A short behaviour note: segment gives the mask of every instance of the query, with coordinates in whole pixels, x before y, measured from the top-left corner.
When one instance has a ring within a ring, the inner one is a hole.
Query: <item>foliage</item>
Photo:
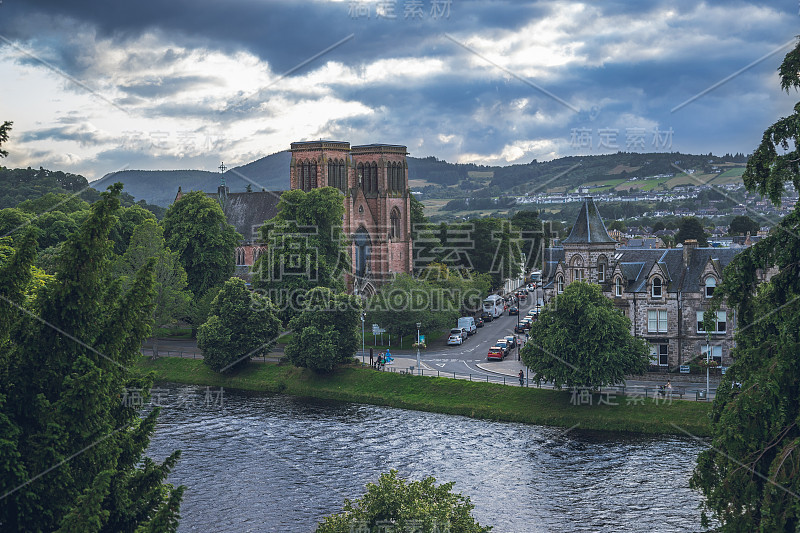
[[[612,230],[617,230],[623,232],[625,232],[627,229],[626,225],[623,221],[619,220],[613,220],[608,224],[607,229],[607,230],[611,231]]]
[[[233,274],[235,265],[235,249],[243,237],[227,221],[219,203],[200,191],[192,191],[170,206],[163,221],[164,234],[167,246],[173,251],[178,253],[182,265],[187,274],[189,288],[194,295],[206,293],[210,288],[221,284]]]
[[[13,258],[0,267],[0,292],[3,297],[0,314],[4,348],[0,356],[0,492],[5,500],[0,508],[0,522],[7,531],[130,531],[149,526],[153,516],[176,517],[182,489],[163,483],[181,453],[175,452],[159,465],[144,456],[160,410],[156,409],[140,420],[136,407],[121,402],[130,386],[142,390],[145,399],[152,380],[132,374],[129,369],[140,355],[139,348],[151,325],[152,301],[152,262],[142,268],[127,291],[110,278],[108,231],[114,225],[121,185],[115,184],[94,204],[84,224],[65,241],[60,253],[58,274],[40,290],[34,302],[24,302],[24,289],[28,286],[36,242],[30,229],[19,242]],[[30,313],[20,312],[23,305]]]
[[[337,294],[327,287],[319,287],[306,292],[303,310],[290,321],[290,327],[295,333],[285,348],[285,353],[291,363],[299,367],[309,368],[317,372],[326,373],[330,372],[339,364],[350,360],[359,347],[359,331],[362,306],[360,298],[342,293]]]
[[[8,208],[0,210],[0,236],[14,236],[31,223],[33,216],[29,213],[17,208]]]
[[[2,145],[8,141],[10,131],[13,123],[9,121],[4,121],[2,125],[0,125],[0,157],[5,157],[8,155],[8,151],[2,150]]]
[[[346,499],[341,513],[326,517],[317,529],[317,533],[348,533],[364,526],[371,532],[382,525],[391,525],[392,530],[430,533],[434,531],[450,531],[464,533],[477,533],[491,531],[491,526],[481,526],[470,513],[475,508],[469,498],[452,492],[453,482],[437,485],[434,477],[428,477],[420,481],[408,481],[399,477],[396,469],[381,475],[377,484],[369,483],[365,495],[355,500]]]
[[[546,235],[544,235],[544,227],[537,211],[533,210],[522,210],[517,212],[512,216],[511,221],[515,229],[519,231],[519,237],[520,241],[519,246],[520,251],[525,254],[525,270],[542,269],[542,263],[543,250],[547,246],[548,240]]]
[[[461,295],[445,290],[422,278],[417,279],[407,274],[399,274],[393,281],[382,286],[381,291],[369,299],[367,307],[367,320],[369,324],[376,323],[393,335],[404,336],[417,334],[417,323],[421,324],[421,333],[437,331],[455,326],[461,306]]]
[[[191,301],[189,306],[187,320],[192,326],[192,337],[196,339],[197,333],[197,329],[206,322],[211,314],[212,304],[221,288],[220,286],[209,288],[205,294],[199,295],[195,295]]]
[[[266,223],[261,229],[261,240],[269,247],[269,252],[261,255],[255,263],[253,269],[253,285],[259,290],[266,291],[280,308],[283,321],[288,322],[299,310],[297,303],[307,291],[319,286],[331,288],[335,293],[344,291],[344,272],[349,270],[349,255],[347,249],[347,241],[342,228],[344,209],[341,193],[333,187],[324,187],[305,192],[298,189],[284,192],[278,205],[278,215]]]
[[[141,268],[151,260],[155,260],[155,280],[154,289],[155,293],[153,315],[154,323],[156,327],[170,324],[185,314],[192,296],[187,289],[187,276],[178,259],[177,253],[171,251],[165,245],[162,229],[152,217],[146,219],[134,229],[128,248],[114,265],[114,273],[123,279],[123,287],[127,287]],[[158,356],[157,338],[154,347],[154,357]]]
[[[208,320],[198,329],[198,347],[203,351],[204,363],[215,371],[224,372],[248,361],[254,355],[268,350],[280,332],[280,322],[275,315],[275,311],[269,299],[248,290],[243,280],[239,278],[232,278],[225,282],[212,303]]]
[[[675,236],[676,243],[684,243],[686,240],[693,239],[697,240],[699,246],[704,247],[708,246],[707,234],[704,229],[700,221],[695,217],[683,217],[680,224],[678,231]]]
[[[707,525],[710,517],[719,523],[719,531],[796,531],[800,525],[800,510],[796,495],[800,490],[800,368],[797,364],[800,341],[800,211],[797,207],[766,238],[738,254],[725,269],[722,283],[716,289],[712,302],[714,310],[724,301],[735,309],[738,322],[733,353],[734,364],[728,369],[718,389],[711,417],[713,441],[710,447],[699,455],[690,485],[705,495],[703,521]],[[800,109],[799,103],[793,115],[768,128],[761,144],[748,163],[745,181],[748,188],[770,196],[773,202],[779,199],[785,181],[800,182],[796,150],[779,157],[776,148],[785,148],[789,140],[796,147],[800,137],[797,120]],[[780,68],[783,89],[800,86],[800,47],[799,43],[786,57]],[[761,282],[761,274],[771,270],[775,272],[768,283]]]
[[[759,223],[744,214],[733,218],[729,225],[729,235],[745,235],[749,233],[751,235],[756,235],[760,228]]]
[[[522,360],[535,374],[537,382],[553,382],[556,387],[585,387],[594,388],[623,382],[626,374],[638,374],[644,372],[649,363],[647,342],[631,335],[631,322],[615,308],[613,302],[603,295],[598,285],[581,282],[573,282],[568,285],[563,292],[545,307],[538,320],[534,322],[529,333],[531,339],[520,352]]]
[[[113,242],[113,250],[115,254],[120,255],[124,254],[129,245],[132,236],[136,227],[148,220],[156,221],[156,216],[148,210],[136,204],[127,208],[121,208],[118,218],[119,220],[110,233],[110,238]]]

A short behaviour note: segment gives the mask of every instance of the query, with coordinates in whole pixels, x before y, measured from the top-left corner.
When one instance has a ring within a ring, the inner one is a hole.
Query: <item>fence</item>
[[[158,357],[173,357],[197,359],[203,359],[203,355],[201,351],[178,350],[174,350],[158,349]],[[251,361],[262,362],[267,362],[267,354],[251,355]],[[154,357],[154,350],[151,348],[142,348],[141,351],[142,355]]]

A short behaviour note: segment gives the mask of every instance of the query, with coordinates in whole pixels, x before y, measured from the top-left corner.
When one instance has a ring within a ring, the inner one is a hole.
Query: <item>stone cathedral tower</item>
[[[377,288],[398,273],[410,273],[412,269],[412,252],[409,189],[405,146],[382,144],[351,146],[347,141],[309,141],[291,143],[290,188],[308,191],[314,188],[329,186],[337,188],[342,192],[345,211],[343,226],[344,232],[350,239],[351,271],[347,277],[348,288],[356,294],[367,296],[374,294]]]

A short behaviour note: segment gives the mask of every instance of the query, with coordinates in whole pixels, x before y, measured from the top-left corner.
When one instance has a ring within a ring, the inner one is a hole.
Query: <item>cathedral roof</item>
[[[278,214],[278,202],[283,191],[262,191],[258,192],[226,193],[221,202],[221,206],[228,222],[235,227],[237,232],[241,233],[244,242],[252,242],[258,239],[257,231],[265,222]],[[208,196],[220,201],[220,193],[209,193]]]
[[[580,211],[577,219],[568,237],[562,242],[566,244],[586,244],[609,243],[617,243],[614,239],[610,237],[600,216],[592,197],[586,197]]]

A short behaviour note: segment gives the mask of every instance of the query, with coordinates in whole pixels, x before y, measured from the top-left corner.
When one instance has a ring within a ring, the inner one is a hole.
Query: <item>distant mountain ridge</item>
[[[414,189],[442,198],[481,192],[480,196],[517,195],[529,192],[573,189],[581,185],[594,182],[603,185],[635,176],[643,177],[664,174],[680,174],[682,168],[694,169],[698,175],[724,170],[716,165],[729,165],[744,166],[747,159],[744,154],[718,156],[685,154],[674,152],[645,153],[631,152],[619,152],[615,154],[562,157],[551,161],[503,166],[490,166],[450,163],[432,156],[421,158],[408,157],[409,180],[418,180]],[[198,190],[215,193],[220,183],[220,173],[200,170],[182,170],[160,171],[127,170],[108,174],[90,185],[101,191],[118,180],[124,184],[124,190],[137,198],[166,208],[173,202],[179,186],[183,191]],[[292,154],[288,151],[282,151],[226,171],[225,180],[231,192],[244,192],[249,184],[252,190],[289,190],[289,168]]]

